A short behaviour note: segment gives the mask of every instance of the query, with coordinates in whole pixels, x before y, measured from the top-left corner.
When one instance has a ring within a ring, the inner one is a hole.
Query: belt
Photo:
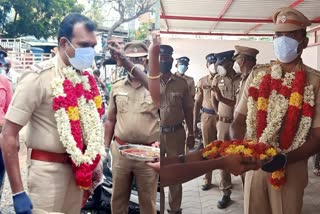
[[[65,153],[54,153],[46,151],[39,150],[33,149],[32,148],[31,155],[31,159],[40,161],[49,162],[60,163],[67,164],[71,163],[71,158],[70,160],[69,154]]]
[[[123,141],[119,138],[115,136],[115,140],[118,144],[122,146],[122,145],[126,145],[129,143],[124,141]],[[150,145],[156,142],[150,142],[152,143],[147,143],[143,144],[145,143],[139,143],[146,146],[152,146]]]
[[[160,132],[163,133],[172,133],[176,131],[181,128],[183,128],[183,125],[180,123],[172,126],[161,127],[160,125]]]
[[[216,113],[213,109],[209,109],[202,107],[202,111],[205,113],[213,115],[216,115]]]
[[[224,117],[218,116],[218,121],[220,121],[226,123],[232,123],[233,122],[233,118]]]

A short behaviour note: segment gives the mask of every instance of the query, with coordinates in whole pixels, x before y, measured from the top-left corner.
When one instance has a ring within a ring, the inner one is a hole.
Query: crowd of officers
[[[256,57],[259,51],[253,48],[240,46],[235,46],[235,51],[231,50],[219,53],[210,53],[205,57],[208,74],[199,80],[195,88],[194,79],[185,74],[188,69],[190,59],[185,56],[178,58],[174,69],[172,68],[173,62],[172,54],[174,50],[170,45],[160,45],[160,70],[162,74],[160,81],[161,102],[160,109],[160,139],[161,157],[168,156],[179,156],[183,162],[184,152],[194,147],[195,137],[199,135],[198,122],[201,114],[201,128],[204,146],[215,140],[229,140],[229,128],[233,120],[233,114],[236,106],[243,91],[245,82],[251,70],[256,64]],[[230,197],[232,187],[231,174],[221,170],[221,177],[220,188],[223,194],[217,205],[221,209],[225,208],[232,202]],[[182,195],[182,184],[173,186],[169,186],[169,206],[168,213],[177,214],[182,213],[181,207]],[[208,172],[204,177],[204,182],[202,188],[203,191],[210,190],[212,182],[212,172]],[[161,213],[164,213],[165,196],[163,190],[161,190]]]

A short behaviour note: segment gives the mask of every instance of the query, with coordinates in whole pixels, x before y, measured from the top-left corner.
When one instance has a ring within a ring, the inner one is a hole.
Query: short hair
[[[83,15],[76,13],[71,13],[64,18],[60,25],[59,31],[58,34],[58,42],[59,42],[61,37],[66,37],[70,42],[73,36],[73,29],[75,24],[80,23],[84,23],[85,26],[88,31],[91,32],[95,30],[96,28],[94,22],[87,17]]]

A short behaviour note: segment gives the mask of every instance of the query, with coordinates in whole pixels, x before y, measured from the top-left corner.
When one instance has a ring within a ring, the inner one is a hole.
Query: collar
[[[140,88],[141,86],[142,88],[142,85],[139,81],[137,85],[134,85],[133,81],[129,78],[129,77],[128,75],[125,79],[125,84],[128,84],[132,87],[136,89]]]

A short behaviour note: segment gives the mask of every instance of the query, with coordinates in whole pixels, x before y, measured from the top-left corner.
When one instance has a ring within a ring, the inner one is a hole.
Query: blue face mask
[[[188,67],[187,66],[183,64],[179,64],[178,67],[178,72],[182,74],[183,74],[187,71]]]
[[[94,59],[95,50],[91,47],[79,48],[75,48],[69,40],[68,41],[71,46],[75,51],[75,53],[74,57],[70,58],[66,52],[65,53],[68,58],[70,63],[75,69],[82,70],[92,67],[92,66]]]

